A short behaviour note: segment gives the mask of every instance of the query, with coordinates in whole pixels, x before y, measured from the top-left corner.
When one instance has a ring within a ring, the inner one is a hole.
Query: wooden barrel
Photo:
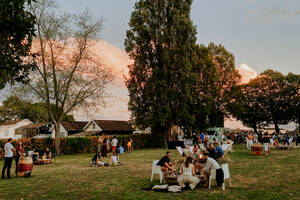
[[[26,172],[32,172],[33,168],[33,162],[32,157],[22,157],[24,158],[20,158],[18,166],[18,174],[16,175],[21,176],[25,176]]]

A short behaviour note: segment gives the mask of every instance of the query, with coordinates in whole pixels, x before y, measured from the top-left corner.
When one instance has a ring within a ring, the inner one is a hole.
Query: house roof
[[[74,121],[76,122],[62,122],[62,126],[68,131],[78,131],[83,130],[83,129],[86,125],[89,122],[78,121]]]
[[[86,132],[75,133],[77,134],[73,134],[69,137],[75,137],[90,136],[94,136],[98,135],[99,131],[84,131]]]
[[[42,127],[50,123],[37,123],[35,124],[29,124],[25,126],[20,127],[17,129],[33,129]]]
[[[132,127],[129,125],[127,121],[122,121],[106,120],[92,120],[104,131],[133,131]]]
[[[12,125],[16,124],[24,119],[17,119],[19,120],[8,121],[0,123],[0,126],[5,125]]]

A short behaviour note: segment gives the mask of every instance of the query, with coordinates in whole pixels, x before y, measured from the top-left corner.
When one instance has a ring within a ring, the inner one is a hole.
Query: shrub
[[[97,148],[97,144],[98,138],[96,135],[91,137],[77,137],[61,138],[61,143],[60,145],[61,149],[61,153],[65,154],[86,153],[95,152]],[[43,138],[39,139],[33,138],[23,138],[20,140],[24,143],[25,151],[34,150],[42,156],[47,146],[51,151],[51,152],[55,153],[55,143],[54,139],[50,138]],[[151,135],[144,134],[136,135],[118,135],[116,136],[118,140],[118,145],[122,145],[125,148],[128,141],[132,138],[133,144],[134,149],[139,149],[153,147],[153,142],[151,139]],[[1,157],[1,149],[8,140],[0,140],[0,159]],[[14,140],[14,146],[16,143]]]

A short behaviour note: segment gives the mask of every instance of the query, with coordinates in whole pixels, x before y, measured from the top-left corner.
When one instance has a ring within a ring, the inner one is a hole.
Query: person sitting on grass
[[[279,145],[278,138],[275,138],[273,145],[273,146],[278,147],[279,147]]]
[[[44,154],[43,159],[51,159],[52,158],[52,154],[49,148],[47,147]]]
[[[176,171],[172,166],[176,165],[177,164],[177,160],[176,159],[174,164],[173,164],[170,162],[171,152],[167,151],[165,156],[161,158],[157,164],[157,165],[161,167],[161,171],[163,172],[164,176],[164,180],[167,181],[167,177],[169,173],[170,170],[172,174],[173,173]]]
[[[116,151],[113,151],[112,155],[110,159],[110,166],[119,166],[120,165],[120,161],[117,155]]]
[[[177,180],[179,184],[180,187],[184,188],[185,186],[185,184],[189,184],[189,187],[193,190],[200,181],[200,179],[199,178],[195,176],[195,171],[194,166],[192,163],[193,160],[192,157],[189,156],[181,167],[181,176],[178,177]]]
[[[118,149],[119,154],[123,154],[124,153],[124,149],[122,145],[120,145]]]

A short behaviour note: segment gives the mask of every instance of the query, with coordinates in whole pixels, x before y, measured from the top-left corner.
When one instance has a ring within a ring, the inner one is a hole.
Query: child
[[[118,149],[119,153],[122,154],[124,153],[124,149],[122,145],[120,145],[120,147]]]
[[[132,151],[132,139],[130,137],[130,139],[127,143],[127,148],[128,152],[131,151]]]
[[[114,151],[110,159],[110,166],[116,166],[120,165],[120,162],[116,152]]]

